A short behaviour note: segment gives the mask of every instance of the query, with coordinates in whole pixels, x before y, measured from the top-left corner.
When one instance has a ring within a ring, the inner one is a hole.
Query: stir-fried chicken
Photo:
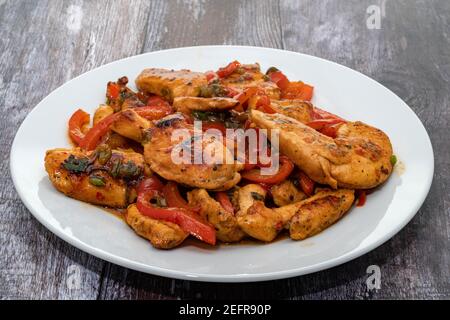
[[[283,228],[289,228],[291,238],[295,240],[304,239],[314,235],[326,228],[342,217],[344,213],[348,211],[353,203],[354,199],[354,191],[344,189],[329,191],[320,191],[310,198],[288,205],[273,209],[265,207],[264,200],[266,193],[265,189],[258,185],[249,184],[239,190],[238,194],[240,207],[238,214],[238,223],[244,232],[257,239],[268,242],[272,241]]]
[[[47,151],[45,158],[45,167],[51,181],[57,190],[71,197],[85,202],[117,208],[122,208],[127,206],[130,201],[134,200],[129,198],[131,194],[127,180],[136,179],[144,172],[144,163],[142,155],[134,152],[127,152],[114,150],[110,155],[106,155],[109,159],[100,160],[105,156],[96,151],[87,153],[79,149],[55,149]]]
[[[382,131],[361,122],[346,122],[337,130],[337,137],[333,139],[320,133],[315,130],[292,118],[279,114],[266,114],[253,109],[250,115],[251,119],[258,127],[279,132],[280,150],[287,156],[312,179],[320,183],[327,184],[334,188],[368,189],[373,188],[384,182],[392,172],[392,165],[390,161],[392,154],[392,147],[389,139]]]
[[[136,85],[138,89],[146,93],[155,94],[163,97],[170,101],[177,97],[195,97],[199,95],[202,86],[207,86],[207,80],[204,73],[194,72],[187,70],[181,70],[177,71],[164,69],[150,68],[142,71],[136,80]]]
[[[217,238],[224,242],[236,242],[242,239],[245,235],[238,225],[234,213],[226,210],[215,200],[211,197],[205,189],[194,189],[188,193],[188,200],[190,205],[200,209],[199,213],[209,222],[215,227]]]
[[[125,216],[125,220],[130,227],[139,235],[149,240],[154,247],[161,249],[169,249],[177,246],[183,242],[187,238],[189,234],[184,231],[176,224],[167,221],[154,219],[140,213],[135,204],[131,204],[128,208]]]
[[[205,134],[201,140],[196,136],[193,125],[188,123],[182,114],[176,114],[157,121],[156,126],[147,131],[147,139],[144,143],[144,155],[146,162],[150,165],[151,169],[166,179],[193,187],[203,188],[211,190],[226,190],[232,187],[239,182],[241,178],[238,171],[242,170],[243,165],[235,161],[232,154],[216,136]],[[180,130],[177,138],[172,136],[175,130]],[[179,156],[179,160],[176,164],[173,158]],[[199,142],[198,151],[196,145],[197,138]]]

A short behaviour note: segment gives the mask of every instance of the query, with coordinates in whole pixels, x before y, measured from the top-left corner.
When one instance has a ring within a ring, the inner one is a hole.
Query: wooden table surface
[[[1,153],[0,204],[0,298],[51,299],[163,299],[196,298],[359,299],[411,298],[426,299],[450,299],[450,153],[449,131],[450,127],[450,1],[373,0],[231,1],[44,1],[0,0],[0,115],[1,123],[0,148]],[[212,284],[175,280],[144,274],[111,264],[84,253],[59,239],[36,221],[22,203],[13,187],[9,171],[9,155],[11,143],[20,124],[32,108],[54,89],[77,75],[114,60],[146,52],[168,48],[205,44],[234,44],[281,48],[322,57],[342,64],[368,75],[394,91],[417,113],[427,129],[433,143],[435,155],[435,177],[429,196],[415,218],[392,239],[377,249],[353,261],[326,271],[291,279],[249,284]],[[376,264],[381,268],[381,289],[367,288],[367,267]],[[381,13],[378,21],[377,10]]]

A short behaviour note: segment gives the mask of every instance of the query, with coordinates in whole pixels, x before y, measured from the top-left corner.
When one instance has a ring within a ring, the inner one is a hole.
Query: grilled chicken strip
[[[169,101],[172,102],[174,98],[184,96],[195,97],[199,95],[201,87],[207,85],[207,80],[204,73],[194,72],[187,70],[181,70],[177,71],[165,69],[154,68],[150,68],[142,71],[140,75],[136,79],[136,85],[139,90],[147,93],[159,95],[165,98]]]
[[[239,67],[237,71],[225,78],[220,80],[220,83],[225,86],[233,89],[240,92],[247,88],[252,87],[256,87],[263,91],[267,95],[272,99],[280,99],[280,90],[276,84],[270,81],[268,81],[264,74],[260,70],[260,65],[257,63],[253,64],[244,64]]]
[[[241,206],[238,215],[238,223],[242,230],[254,238],[267,242],[273,241],[281,229],[288,228],[292,239],[297,240],[304,239],[314,235],[322,231],[342,217],[344,213],[349,210],[354,201],[354,191],[344,189],[328,191],[321,191],[309,198],[299,202],[277,208],[271,209],[266,207],[263,202],[266,192],[260,185],[249,184],[238,191],[239,202]]]
[[[275,204],[280,207],[303,200],[307,198],[306,194],[297,188],[291,180],[285,180],[279,184],[272,186],[270,190]]]
[[[176,224],[161,220],[151,218],[140,213],[135,204],[131,204],[128,208],[125,216],[125,220],[130,227],[140,236],[149,240],[154,247],[160,249],[170,249],[179,245],[190,235],[184,231]]]
[[[341,125],[337,132],[337,137],[334,139],[324,135],[296,120],[281,114],[266,114],[256,110],[252,110],[249,117],[258,127],[279,132],[280,151],[286,155],[312,179],[320,183],[329,185],[333,188],[366,189],[373,188],[384,182],[391,174],[393,167],[390,161],[393,152],[389,138],[382,131],[361,122],[348,122]]]
[[[144,155],[145,161],[149,164],[151,169],[167,180],[175,181],[179,183],[193,187],[204,188],[210,190],[228,190],[240,181],[241,177],[238,171],[243,170],[243,164],[237,163],[234,159],[232,154],[216,136],[205,134],[201,141],[194,134],[194,128],[192,124],[188,124],[181,112],[164,118],[158,121],[155,126],[147,131],[147,138],[144,142]],[[175,155],[180,155],[180,160],[176,164],[173,160]],[[194,144],[198,142],[200,152],[196,152],[197,147]],[[173,136],[174,132],[181,134],[177,137]],[[181,159],[182,155],[187,155],[186,160]],[[199,161],[195,163],[196,156]]]
[[[232,98],[220,97],[205,98],[199,97],[176,97],[173,102],[173,106],[176,111],[181,112],[185,114],[191,114],[191,111],[217,111],[228,110],[233,108],[240,103],[239,101]]]
[[[216,228],[216,237],[223,242],[236,242],[241,240],[245,235],[238,225],[234,213],[226,210],[215,200],[211,197],[205,189],[195,189],[187,193],[188,201],[190,206],[200,208],[199,213]]]
[[[113,150],[110,159],[105,163],[100,165],[98,157],[94,157],[95,151],[87,153],[79,149],[54,149],[46,152],[45,161],[45,168],[54,187],[59,191],[70,197],[89,203],[106,206],[114,208],[124,208],[133,200],[131,191],[126,180],[137,179],[144,171],[144,161],[142,155],[134,152],[117,151]]]

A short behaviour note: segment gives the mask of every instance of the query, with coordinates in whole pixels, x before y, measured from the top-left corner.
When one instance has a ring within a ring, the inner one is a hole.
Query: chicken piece
[[[236,242],[241,240],[245,235],[238,225],[234,213],[226,210],[215,200],[211,197],[205,189],[195,189],[187,193],[188,201],[190,206],[200,208],[199,213],[210,223],[216,228],[216,237],[223,242]]]
[[[292,239],[303,239],[318,233],[337,221],[343,214],[349,210],[354,200],[354,191],[345,189],[330,191],[320,191],[310,198],[288,205],[272,209],[266,207],[263,202],[266,192],[260,185],[249,184],[239,190],[238,197],[239,203],[241,207],[237,215],[238,223],[242,230],[254,238],[267,242],[272,241],[283,228],[289,228]]]
[[[279,114],[267,114],[253,109],[250,113],[250,119],[260,128],[267,129],[269,133],[268,138],[272,137],[269,131],[274,130],[279,132],[280,151],[287,156],[314,181],[329,185],[333,188],[366,189],[373,188],[384,182],[391,174],[393,167],[390,161],[393,152],[389,138],[382,131],[361,122],[349,122],[342,124],[339,128],[335,139],[328,137],[292,118]]]
[[[174,98],[184,96],[195,97],[199,95],[201,86],[207,86],[207,80],[204,73],[192,72],[188,70],[181,70],[177,71],[165,69],[153,68],[142,70],[140,75],[136,79],[136,84],[137,88],[145,93],[149,93],[159,95],[165,98],[169,101],[172,102]]]
[[[233,155],[217,137],[206,133],[202,136],[195,133],[193,125],[188,123],[181,113],[177,113],[166,117],[156,122],[155,127],[147,130],[146,139],[144,143],[144,157],[146,162],[150,165],[151,169],[167,180],[175,181],[179,183],[193,187],[204,188],[210,190],[228,190],[240,181],[241,177],[238,171],[243,170],[243,164],[239,163],[235,161]]]
[[[94,157],[94,152],[88,153],[76,148],[77,149],[54,149],[46,152],[45,161],[45,168],[54,187],[59,191],[70,197],[89,203],[116,208],[123,208],[127,206],[129,202],[133,200],[130,196],[132,194],[129,189],[127,181],[139,178],[144,170],[144,163],[142,155],[134,152],[116,151],[112,151],[109,160],[105,163],[101,164],[99,158],[104,157],[106,153],[102,156],[99,155]]]
[[[143,141],[144,135],[144,130],[149,128],[153,125],[148,120],[140,116],[132,109],[128,109],[117,113],[118,117],[111,125],[110,129],[125,137],[133,140],[139,142]]]
[[[307,197],[305,193],[301,191],[295,186],[293,182],[289,180],[285,180],[279,184],[272,186],[270,190],[275,204],[280,207],[303,200]]]
[[[253,184],[249,184],[239,189],[238,194],[239,211],[236,213],[238,224],[242,230],[250,236],[256,239],[267,242],[273,241],[283,226],[283,223],[273,210],[266,207],[263,202],[266,195],[266,190],[259,185]]]
[[[96,125],[96,124],[110,115],[114,113],[114,109],[111,106],[107,105],[100,105],[96,110],[94,114],[93,120],[93,124]]]
[[[189,234],[181,229],[177,224],[161,220],[151,218],[140,213],[135,204],[133,204],[128,207],[125,217],[126,222],[138,235],[149,240],[154,247],[160,249],[170,249],[179,245],[187,238]]]
[[[272,81],[268,81],[266,76],[260,71],[260,65],[257,63],[253,64],[244,64],[239,67],[234,73],[225,78],[220,80],[220,83],[226,87],[228,87],[240,92],[250,87],[257,87],[263,91],[269,98],[279,100],[281,93],[279,87],[274,83]]]
[[[185,114],[191,114],[191,111],[219,111],[231,109],[240,103],[240,102],[232,98],[220,97],[205,98],[197,97],[176,97],[173,102],[173,106],[176,111],[181,112]]]
[[[276,112],[295,119],[300,122],[306,124],[313,120],[313,115],[314,109],[313,105],[309,102],[302,100],[271,100],[271,106]]]
[[[295,211],[295,213],[289,223],[289,227],[290,237],[295,240],[301,240],[316,235],[327,228],[341,218],[351,207],[355,198],[353,190],[341,189],[333,191],[320,191],[312,197],[298,204],[292,204],[291,207],[286,207],[282,209],[288,212]]]

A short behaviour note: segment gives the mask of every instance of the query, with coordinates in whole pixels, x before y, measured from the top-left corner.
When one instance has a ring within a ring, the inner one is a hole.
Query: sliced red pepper
[[[323,119],[339,119],[345,122],[347,121],[336,115],[324,110],[317,107],[314,107],[313,114],[313,116],[312,114],[314,120]]]
[[[217,73],[211,70],[206,72],[205,71],[206,80],[209,82],[214,79],[218,77]]]
[[[281,97],[283,99],[298,99],[302,100],[309,101],[312,99],[313,93],[313,87],[302,82],[291,82],[282,90]]]
[[[213,121],[209,122],[202,122],[202,131],[206,131],[209,129],[215,129],[219,130],[224,136],[226,133],[226,129],[225,125],[221,122]]]
[[[222,191],[223,192],[217,192],[215,196],[216,199],[226,211],[230,212],[234,214],[234,208],[229,198],[227,193]]]
[[[140,182],[137,188],[137,193],[144,193],[150,190],[155,190],[162,191],[164,186],[164,185],[160,180],[160,179],[153,175],[154,176],[146,178]]]
[[[138,115],[149,120],[158,120],[164,117],[173,113],[174,111],[172,107],[166,102],[164,100],[164,104],[160,102],[155,102],[155,104],[142,107],[137,107],[133,109]]]
[[[257,93],[258,89],[257,87],[248,87],[243,91],[233,98],[239,101],[239,106],[243,109],[244,105],[251,97]]]
[[[174,181],[169,181],[163,188],[164,197],[165,197],[168,207],[174,207],[178,208],[191,209],[187,202],[181,195],[178,189],[177,183],[173,182]]]
[[[247,180],[258,183],[272,184],[276,184],[285,180],[290,174],[294,170],[294,165],[290,159],[284,156],[280,156],[279,161],[280,159],[280,164],[279,169],[277,173],[273,175],[261,175],[260,170],[258,169],[254,169],[247,171],[243,171],[241,174],[242,177]]]
[[[288,87],[290,82],[289,81],[287,77],[280,71],[276,71],[269,73],[269,77],[273,83],[274,82],[281,90],[285,90]]]
[[[121,89],[119,84],[113,82],[109,82],[107,85],[107,98],[114,100],[118,98],[120,93],[120,89]]]
[[[82,131],[83,126],[84,126],[90,122],[90,115],[81,109],[78,109],[71,117],[69,120],[68,124],[69,130],[69,135],[72,141],[78,145],[79,145],[83,138],[84,138],[84,134]]]
[[[358,190],[356,191],[358,199],[357,203],[357,207],[361,207],[365,205],[367,198],[367,194],[365,190]]]
[[[230,63],[225,67],[221,68],[216,72],[219,78],[223,78],[227,77],[233,73],[240,65],[241,64],[237,61],[234,61]]]
[[[332,125],[326,126],[323,128],[319,130],[319,132],[334,139],[335,137],[336,139],[338,130],[343,123],[344,122],[342,122]]]
[[[182,208],[163,208],[152,206],[149,200],[156,197],[160,196],[160,192],[156,190],[147,190],[149,191],[138,194],[137,202],[136,205],[138,209],[142,214],[155,219],[167,221],[177,224],[185,231],[196,237],[200,240],[212,245],[215,245],[216,241],[216,233],[214,227],[196,213],[190,210]]]
[[[343,123],[344,121],[344,120],[336,118],[331,118],[327,119],[322,119],[314,120],[306,124],[310,127],[314,129],[319,130],[323,129],[324,127],[336,124]]]
[[[111,124],[117,119],[118,113],[110,115],[103,119],[90,129],[86,134],[80,143],[79,146],[87,150],[94,150],[101,140],[101,139],[108,131]]]
[[[302,171],[300,171],[298,175],[299,183],[302,190],[307,196],[312,196],[314,193],[315,186],[315,182],[308,176]]]

